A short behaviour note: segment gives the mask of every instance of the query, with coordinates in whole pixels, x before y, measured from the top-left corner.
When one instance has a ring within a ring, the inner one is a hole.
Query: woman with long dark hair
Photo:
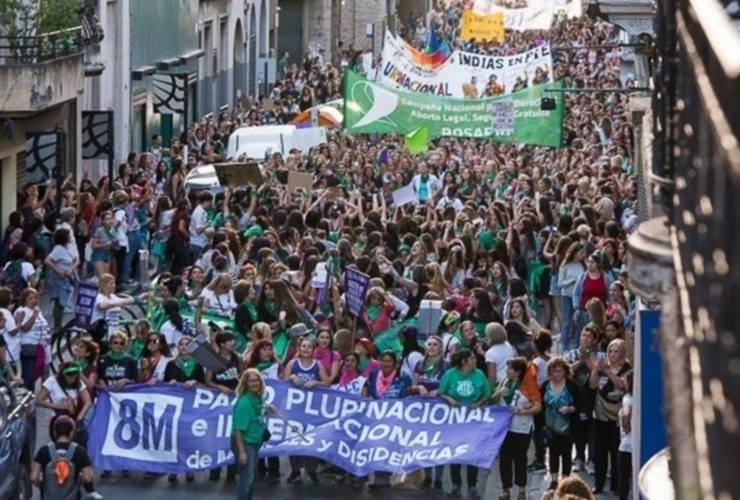
[[[205,376],[206,385],[221,392],[223,394],[234,395],[241,376],[242,370],[242,364],[238,355],[234,352],[236,341],[234,335],[228,332],[220,332],[215,335],[215,348],[224,368],[214,371],[207,368]],[[209,479],[212,481],[218,481],[221,474],[221,467],[215,469],[211,469],[209,473]],[[236,465],[227,466],[227,481],[233,481],[236,475]]]
[[[611,274],[603,272],[601,267],[602,263],[600,257],[596,254],[592,254],[586,258],[586,269],[577,280],[574,286],[572,296],[574,312],[574,320],[577,331],[584,326],[588,321],[587,306],[592,299],[599,299],[602,305],[607,303],[608,291],[613,280]]]
[[[600,335],[598,330],[592,325],[587,325],[582,330],[580,336],[580,347],[564,353],[564,357],[570,365],[573,379],[580,389],[583,398],[578,421],[575,426],[573,438],[576,451],[573,469],[576,473],[586,470],[586,448],[589,452],[588,460],[593,462],[593,452],[590,438],[593,419],[593,411],[595,399],[595,394],[589,387],[589,378],[599,358],[603,358],[604,354],[599,352],[598,343]]]
[[[474,288],[471,295],[470,304],[463,314],[461,320],[468,320],[472,322],[477,335],[481,339],[485,339],[485,333],[486,325],[492,322],[503,323],[503,319],[499,312],[494,308],[489,295],[485,289],[481,288]]]
[[[180,311],[180,305],[176,299],[169,299],[165,301],[163,308],[166,319],[159,330],[166,337],[167,344],[173,351],[179,343],[182,337],[192,337],[195,333],[195,328],[193,323],[183,317]]]
[[[564,353],[573,347],[573,340],[574,323],[573,319],[577,306],[573,300],[573,291],[578,280],[586,268],[584,263],[586,256],[586,251],[584,245],[579,242],[574,242],[567,250],[559,268],[558,275],[558,284],[560,293],[562,317],[563,321],[561,331],[561,340]]]
[[[362,396],[374,399],[401,399],[405,397],[411,385],[411,380],[408,376],[404,375],[398,364],[398,359],[394,351],[386,350],[379,357],[380,369],[371,373],[363,390]],[[378,489],[390,487],[390,473],[381,471],[375,471],[375,481],[370,485],[370,489]]]
[[[501,477],[503,492],[499,498],[504,499],[510,499],[510,490],[515,483],[518,488],[517,500],[527,500],[527,452],[529,447],[530,437],[534,424],[533,416],[541,411],[541,396],[534,383],[534,390],[528,390],[528,385],[524,384],[529,367],[526,358],[520,357],[508,359],[507,366],[506,379],[500,384],[493,396],[493,400],[511,408],[513,415],[509,429],[499,454],[499,470]],[[514,477],[512,482],[512,473]]]
[[[171,270],[173,275],[181,275],[184,269],[192,264],[192,258],[189,249],[189,242],[190,234],[189,230],[190,222],[190,201],[186,198],[182,198],[177,203],[176,210],[170,223],[171,237],[166,248],[166,253],[172,256],[172,263]]]
[[[92,405],[90,393],[81,379],[82,368],[74,362],[65,362],[60,365],[57,375],[48,377],[43,383],[36,399],[36,406],[53,410],[55,414],[50,423],[49,431],[51,439],[54,439],[51,432],[55,418],[61,415],[66,415],[72,418],[81,426],[85,416]],[[86,439],[78,444],[86,446]]]
[[[485,404],[490,400],[492,393],[485,374],[477,368],[477,361],[475,355],[467,349],[463,349],[452,355],[452,366],[445,373],[441,379],[438,392],[441,398],[453,406],[459,406],[463,405],[477,408]],[[478,468],[468,464],[467,471],[468,497],[475,499],[482,497],[477,489]],[[450,464],[450,472],[452,488],[448,495],[454,497],[460,496],[460,490],[462,482],[460,464]]]
[[[162,334],[155,332],[150,332],[148,339],[140,360],[139,380],[144,383],[153,384],[163,382],[166,368],[172,357],[170,349],[166,339]]]

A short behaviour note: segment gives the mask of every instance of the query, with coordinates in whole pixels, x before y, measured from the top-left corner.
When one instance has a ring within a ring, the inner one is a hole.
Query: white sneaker
[[[589,461],[586,465],[586,470],[589,475],[594,475],[594,466],[593,462]]]
[[[86,497],[89,500],[104,500],[104,497],[100,493],[96,491],[91,491],[93,492],[88,493]]]
[[[572,470],[574,471],[572,472],[583,472],[584,470],[584,461],[580,459],[576,459],[574,462]]]

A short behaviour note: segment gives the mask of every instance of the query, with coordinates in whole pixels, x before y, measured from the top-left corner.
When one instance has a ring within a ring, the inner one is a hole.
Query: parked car
[[[31,500],[33,492],[30,477],[30,473],[36,435],[35,410],[34,397],[33,393],[23,388],[11,386],[4,378],[0,377],[0,500]]]

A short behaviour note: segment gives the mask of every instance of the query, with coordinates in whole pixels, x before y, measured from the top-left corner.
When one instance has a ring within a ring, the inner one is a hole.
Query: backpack
[[[54,443],[47,444],[51,460],[46,466],[43,472],[42,489],[42,498],[58,500],[76,500],[78,497],[78,472],[72,460],[77,447],[76,443],[70,443],[68,450],[57,449]]]
[[[13,300],[17,301],[22,291],[28,287],[28,282],[23,276],[23,270],[22,263],[17,260],[10,262],[4,270],[0,274],[0,285],[9,288],[12,292]]]
[[[36,259],[43,260],[51,253],[53,246],[52,238],[54,233],[50,233],[37,233],[32,236],[31,243]]]

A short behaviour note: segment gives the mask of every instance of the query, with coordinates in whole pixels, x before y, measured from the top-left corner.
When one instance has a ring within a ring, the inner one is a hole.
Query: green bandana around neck
[[[110,351],[105,355],[111,359],[118,361],[125,358],[126,357],[126,353],[125,352],[117,353],[112,352],[114,351]]]
[[[377,319],[380,313],[381,309],[381,307],[377,305],[367,305],[365,309],[367,315],[369,319],[373,321]]]
[[[185,359],[180,356],[177,359],[177,365],[183,373],[186,378],[190,378],[197,364],[194,358]]]

